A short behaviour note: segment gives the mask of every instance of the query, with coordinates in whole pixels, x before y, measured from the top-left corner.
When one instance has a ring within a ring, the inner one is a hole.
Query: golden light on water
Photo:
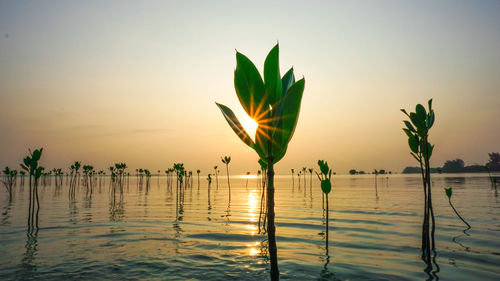
[[[257,219],[258,214],[257,213],[259,209],[259,203],[257,191],[253,190],[249,192],[248,197],[248,207],[249,219],[252,224],[250,225],[255,231],[256,227],[254,223],[258,220]],[[254,235],[253,231],[251,235]]]
[[[258,177],[255,175],[241,175],[240,178],[245,179],[255,179]]]
[[[250,235],[253,235],[252,236],[257,234],[257,225],[256,225],[259,209],[259,199],[258,192],[255,190],[251,190],[248,194],[248,201],[247,201],[249,217],[249,221],[250,223],[245,227],[250,230]],[[249,247],[248,251],[250,256],[254,256],[260,253],[260,251],[257,247],[260,243],[256,242],[254,243],[247,244],[247,247]]]

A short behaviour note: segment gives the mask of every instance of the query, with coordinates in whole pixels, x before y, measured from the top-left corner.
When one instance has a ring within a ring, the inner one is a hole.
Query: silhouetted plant
[[[15,180],[17,173],[17,172],[18,171],[9,169],[9,167],[5,167],[5,168],[3,171],[4,177],[5,175],[6,180],[2,180],[2,182],[7,190],[9,195],[9,200],[12,200],[13,191],[12,191]]]
[[[310,174],[310,188],[311,190],[312,191],[312,180],[313,170],[314,169],[310,168],[308,170]],[[313,193],[311,192],[311,194]]]
[[[326,210],[326,255],[328,255],[328,251],[329,223],[329,205],[328,196],[331,190],[331,179],[332,171],[329,167],[327,162],[323,160],[318,160],[318,165],[320,168],[321,174],[316,173],[321,183],[321,188],[324,194],[325,194]]]
[[[307,169],[308,168],[304,167],[302,169],[304,181],[304,188],[306,188],[306,179]]]
[[[246,188],[248,191],[248,182],[250,174],[250,172],[246,172]]]
[[[200,169],[197,169],[197,173],[198,187],[198,191],[200,187],[200,176],[199,178],[200,174],[200,171],[201,173]]]
[[[231,109],[221,104],[217,104],[229,124],[242,141],[256,151],[260,158],[267,162],[268,166],[267,187],[268,198],[267,226],[269,249],[271,265],[270,275],[272,280],[279,280],[279,275],[274,219],[274,165],[285,155],[287,147],[295,129],[299,113],[301,101],[305,83],[304,78],[296,82],[292,68],[282,77],[280,76],[279,61],[279,47],[277,44],[269,53],[264,63],[264,81],[261,77],[254,64],[245,56],[237,51],[236,55],[237,65],[235,70],[234,83],[236,92],[241,104],[250,118],[254,119],[258,125],[254,141],[247,133],[238,120]]]
[[[294,190],[294,174],[295,170],[293,169],[291,169],[292,179],[292,190]]]
[[[432,201],[430,166],[430,158],[431,158],[434,146],[428,142],[429,132],[433,125],[435,120],[435,115],[432,106],[432,98],[428,102],[428,113],[422,104],[417,104],[415,111],[408,114],[405,109],[400,110],[409,118],[410,121],[405,120],[404,122],[407,127],[402,129],[408,135],[408,143],[411,150],[411,154],[418,162],[420,164],[422,180],[424,189],[425,204],[424,209],[424,217],[422,237],[422,257],[429,266],[431,262],[430,253],[430,246],[432,241],[432,250],[435,249],[434,237],[435,227],[435,222]],[[429,238],[429,230],[430,224],[429,220],[432,220],[432,229]]]
[[[207,176],[208,186],[208,207],[210,210],[210,189],[212,180],[211,175],[212,174],[208,174]]]
[[[216,180],[216,187],[218,191],[218,169],[217,171],[218,166],[214,166],[214,173]]]
[[[466,222],[463,218],[457,211],[453,205],[451,201],[452,192],[452,188],[450,186],[449,188],[445,188],[445,192],[448,198],[449,203],[456,215],[466,224],[468,228],[466,229],[470,229],[471,228],[470,224]]]
[[[229,200],[231,200],[231,188],[230,184],[229,173],[228,166],[231,160],[231,157],[229,156],[224,156],[226,157],[221,157],[221,161],[226,165],[227,177],[229,192]]]
[[[29,184],[30,184],[29,204],[28,217],[28,229],[32,229],[34,227],[33,223],[35,223],[36,228],[38,228],[38,217],[40,206],[39,204],[38,187],[39,180],[43,173],[44,167],[38,165],[38,161],[40,160],[43,150],[43,148],[33,151],[29,150],[29,156],[25,157],[22,164],[20,164],[22,168],[30,174]],[[35,205],[36,207],[36,214],[35,211]]]

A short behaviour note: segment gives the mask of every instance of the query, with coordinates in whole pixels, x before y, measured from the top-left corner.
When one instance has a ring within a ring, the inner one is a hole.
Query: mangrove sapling
[[[210,188],[212,180],[211,175],[212,174],[208,174],[207,176],[208,186],[207,193],[208,207],[209,211],[211,209],[210,196]]]
[[[310,185],[311,195],[312,193],[312,180],[313,170],[314,169],[310,168],[308,170],[310,174]]]
[[[33,151],[29,150],[30,155],[24,158],[21,167],[30,174],[29,183],[30,188],[29,193],[28,227],[28,230],[33,229],[34,225],[38,230],[38,217],[40,206],[39,204],[38,187],[39,180],[43,173],[44,167],[38,166],[38,162],[40,159],[42,154],[43,148]],[[36,223],[35,220],[35,204],[36,206]],[[35,223],[35,225],[32,224]]]
[[[9,201],[12,200],[13,191],[13,188],[12,188],[14,184],[16,175],[17,175],[17,171],[9,169],[9,167],[5,167],[4,171],[3,169],[3,174],[6,179],[7,180],[2,180],[2,182],[7,190],[9,195]]]
[[[294,169],[291,169],[292,179],[292,192],[294,189]]]
[[[452,192],[452,188],[450,186],[449,188],[445,188],[445,192],[448,198],[449,203],[456,215],[466,224],[468,228],[466,230],[470,229],[471,228],[470,224],[466,222],[463,218],[457,211],[453,205],[451,201]]]
[[[243,142],[256,151],[260,159],[267,162],[267,228],[269,251],[271,266],[270,275],[272,280],[279,280],[279,274],[275,230],[274,193],[274,165],[283,158],[296,126],[305,83],[304,78],[296,82],[292,68],[281,78],[279,66],[279,48],[278,43],[269,53],[264,63],[264,81],[255,66],[247,57],[237,51],[236,55],[237,65],[235,70],[234,81],[235,89],[241,104],[249,117],[256,121],[258,125],[254,141],[243,128],[231,109],[221,104],[217,104],[230,126]]]
[[[200,171],[201,173],[200,169],[197,169],[197,175],[198,187],[198,191],[200,188]]]
[[[246,190],[248,190],[248,182],[250,174],[250,172],[246,172]]]
[[[329,167],[326,161],[320,160],[318,160],[318,165],[320,168],[321,174],[316,173],[321,183],[321,188],[324,194],[325,194],[326,210],[326,251],[328,257],[328,249],[329,227],[329,207],[328,194],[330,193],[331,189],[331,179],[332,171]]]
[[[422,104],[417,104],[415,112],[408,113],[403,109],[400,110],[410,119],[404,121],[406,128],[402,128],[408,137],[408,143],[411,150],[410,154],[415,158],[420,165],[424,192],[424,217],[422,235],[422,259],[429,265],[431,264],[430,251],[432,242],[432,250],[435,249],[434,235],[435,229],[435,222],[432,201],[430,165],[430,160],[434,146],[430,144],[428,140],[429,136],[429,132],[433,125],[435,120],[435,115],[432,106],[432,98],[428,102],[428,113]],[[432,223],[432,228],[429,235],[430,220]]]
[[[302,168],[304,180],[304,188],[306,188],[306,180],[307,168],[305,167]]]
[[[221,157],[221,161],[226,165],[227,178],[229,191],[229,200],[231,200],[231,188],[230,184],[229,173],[228,166],[231,160],[231,157],[229,156],[224,156],[226,157]]]
[[[218,191],[218,169],[217,171],[218,166],[214,166],[214,173],[216,180],[216,188]]]

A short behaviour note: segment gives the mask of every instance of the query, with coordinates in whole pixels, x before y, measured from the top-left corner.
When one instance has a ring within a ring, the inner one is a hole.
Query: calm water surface
[[[227,181],[220,177],[218,190],[214,179],[208,198],[207,182],[203,178],[199,190],[195,175],[193,187],[186,190],[181,204],[177,204],[175,189],[171,192],[167,191],[165,178],[152,177],[149,187],[137,185],[136,178],[131,176],[122,195],[110,196],[108,180],[95,188],[92,197],[85,196],[84,187],[79,187],[74,201],[68,199],[68,187],[65,180],[60,188],[53,184],[40,187],[40,227],[37,233],[27,232],[28,187],[18,185],[13,199],[10,204],[5,190],[0,191],[0,280],[116,279],[205,280],[268,280],[267,235],[259,234],[257,226],[261,195],[256,179],[250,179],[246,188],[246,179],[231,177],[232,197],[229,203]],[[421,229],[423,205],[423,192],[419,176],[379,176],[376,189],[374,176],[335,176],[330,201],[329,255],[326,256],[324,216],[319,182],[315,178],[311,189],[309,174],[299,187],[296,177],[293,185],[290,177],[276,177],[276,216],[279,265],[282,279],[289,280],[424,280],[429,278],[445,280],[500,280],[500,199],[491,188],[487,175],[433,175],[433,197],[437,223],[435,271],[429,275],[424,271],[426,265],[420,258]],[[443,188],[453,186],[453,201],[456,208],[473,227],[464,233],[465,226],[454,214],[447,201]]]

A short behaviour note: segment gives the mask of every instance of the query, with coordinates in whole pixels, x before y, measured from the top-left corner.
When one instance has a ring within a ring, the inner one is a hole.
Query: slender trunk
[[[29,185],[29,202],[28,219],[28,227],[30,226],[31,222],[31,215],[32,199],[32,177],[30,174]]]
[[[427,186],[427,182],[425,174],[425,171],[422,162],[420,162],[421,173],[424,190],[424,216],[422,232],[422,250],[424,255],[427,250],[428,240],[428,205]]]
[[[470,224],[467,223],[461,216],[457,211],[451,202],[451,198],[447,198],[449,199],[449,203],[452,208],[457,216],[468,226],[468,230],[469,229],[471,228]]]
[[[229,175],[228,164],[226,164],[227,179],[228,183],[229,191],[229,201],[231,198],[231,191],[230,182]]]
[[[432,246],[432,250],[436,249],[435,248],[435,242],[434,238],[435,230],[435,219],[433,210],[432,199],[431,181],[430,172],[430,168],[429,157],[427,157],[426,162],[426,175],[428,191],[428,201],[429,201],[428,205],[432,222],[431,237]],[[426,150],[427,155],[428,155],[428,151]]]
[[[328,194],[325,194],[326,208],[326,252],[328,256],[329,238],[329,209],[328,198]]]
[[[277,250],[275,232],[276,231],[275,226],[274,198],[274,169],[273,158],[272,156],[267,159],[268,164],[267,177],[267,215],[268,219],[267,223],[268,241],[271,266],[270,276],[272,281],[279,280],[279,272],[277,256]]]
[[[38,223],[39,210],[40,208],[39,203],[38,188],[38,184],[36,178],[35,181],[35,188],[36,202],[37,206],[36,215],[36,228],[40,227],[38,225]]]

